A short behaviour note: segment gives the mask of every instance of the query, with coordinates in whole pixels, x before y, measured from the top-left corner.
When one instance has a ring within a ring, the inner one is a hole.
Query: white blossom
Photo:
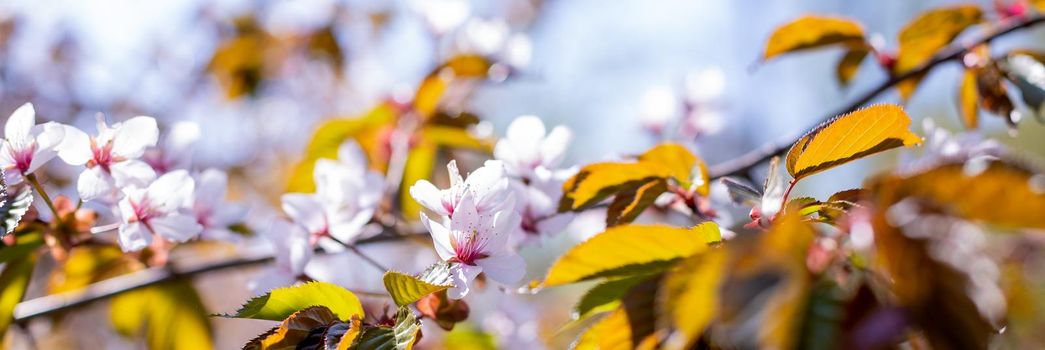
[[[60,125],[53,122],[37,125],[35,119],[35,111],[32,103],[26,103],[14,111],[7,121],[4,132],[4,138],[0,155],[0,167],[4,170],[5,180],[8,185],[20,183],[25,176],[33,172],[45,163],[55,157],[57,153],[56,149],[62,141],[64,134],[64,128]]]
[[[154,235],[158,235],[165,239],[176,242],[184,242],[199,234],[203,229],[192,214],[190,207],[193,200],[194,182],[186,171],[178,170],[161,176],[145,188],[132,187],[124,189],[124,196],[118,205],[122,220],[119,230],[119,242],[124,251],[138,251],[151,244]]]
[[[73,165],[86,165],[87,169],[81,173],[77,182],[77,188],[82,201],[102,198],[113,200],[119,188],[136,187],[144,187],[156,177],[154,170],[147,164],[139,159],[143,154],[146,148],[156,145],[158,134],[155,118],[142,116],[132,118],[124,122],[109,126],[100,115],[97,122],[98,135],[91,137],[75,127],[67,127],[65,131],[65,139],[59,149],[58,155],[66,162]]]

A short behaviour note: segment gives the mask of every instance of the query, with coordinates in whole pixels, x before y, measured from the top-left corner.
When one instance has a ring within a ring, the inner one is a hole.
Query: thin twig
[[[94,283],[82,289],[49,295],[21,302],[16,307],[13,314],[15,322],[24,322],[33,318],[44,316],[71,309],[96,301],[108,298],[127,292],[183,278],[187,278],[211,272],[249,266],[258,265],[270,262],[275,258],[268,255],[252,255],[187,268],[177,267],[151,268],[128,274],[115,277]],[[381,235],[357,241],[355,245],[362,245],[403,240],[418,236],[427,235],[427,233],[412,233],[400,235]]]
[[[61,215],[56,208],[49,196],[43,188],[43,187],[34,174],[29,174],[25,177],[31,185],[41,197],[45,202],[48,207],[54,215],[55,222],[61,227]]]
[[[361,251],[355,244],[350,244],[342,241],[332,236],[327,235],[327,238],[330,239],[344,247],[358,256],[374,267],[382,272],[386,272],[391,270]]]
[[[926,73],[939,64],[958,59],[975,47],[988,43],[997,38],[1018,30],[1031,27],[1045,21],[1045,16],[1039,15],[1020,19],[1001,25],[995,30],[974,41],[967,44],[954,44],[948,48],[940,51],[934,58],[919,67],[898,75],[893,76],[870,91],[860,96],[856,100],[839,110],[822,117],[814,126],[827,121],[836,116],[846,114],[863,106],[902,81]],[[754,167],[776,156],[786,152],[802,134],[798,134],[783,140],[769,143],[729,161],[712,166],[710,170],[711,178],[745,174]]]

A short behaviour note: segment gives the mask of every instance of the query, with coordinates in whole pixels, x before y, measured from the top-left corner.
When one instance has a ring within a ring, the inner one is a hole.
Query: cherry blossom
[[[454,210],[454,216],[443,222],[430,219],[426,214],[422,213],[422,222],[431,234],[438,254],[443,260],[454,263],[453,272],[454,287],[448,291],[448,297],[455,299],[463,298],[468,292],[470,283],[480,272],[485,273],[490,280],[506,285],[513,285],[519,282],[526,273],[526,264],[522,257],[508,247],[509,234],[518,226],[519,217],[513,211],[500,211],[493,213],[479,213],[475,198],[475,192],[465,189],[461,198]]]
[[[439,189],[427,180],[418,180],[410,189],[411,196],[420,204],[438,215],[452,217],[456,208],[466,192],[471,192],[475,201],[475,209],[482,214],[491,214],[500,210],[514,207],[514,198],[509,187],[509,181],[505,174],[505,166],[503,162],[492,160],[486,162],[482,167],[471,173],[466,180],[461,176],[455,160],[451,160],[447,166],[450,179],[450,187],[446,189]]]
[[[197,123],[189,121],[182,121],[174,124],[160,142],[159,146],[147,149],[142,158],[156,173],[161,174],[178,169],[188,168],[191,162],[192,147],[199,138],[201,131]]]
[[[495,147],[494,154],[496,159],[502,161],[510,174],[526,179],[532,178],[536,168],[541,167],[549,169],[556,169],[562,162],[566,148],[572,137],[570,130],[562,126],[557,126],[548,133],[541,119],[534,116],[522,116],[514,120],[509,126],[504,139],[500,140]]]
[[[529,243],[540,237],[559,232],[565,228],[573,218],[573,213],[558,213],[558,201],[562,194],[562,185],[565,180],[565,176],[560,176],[542,167],[536,169],[534,178],[526,183],[519,181],[512,181],[512,188],[515,192],[518,204],[516,210],[521,216],[519,229],[522,233],[514,243]]]
[[[305,268],[313,258],[313,246],[310,242],[310,235],[300,226],[282,219],[276,219],[268,230],[263,231],[262,235],[273,247],[275,251],[275,265],[260,274],[248,284],[249,289],[256,293],[263,293],[275,288],[294,284],[304,273]]]
[[[240,204],[227,202],[225,198],[227,193],[228,177],[224,172],[216,169],[208,169],[197,175],[194,202],[192,208],[197,221],[203,228],[201,236],[208,239],[232,241],[236,241],[240,236],[228,228],[241,221],[246,213],[246,207]]]
[[[93,137],[74,127],[67,127],[65,132],[66,136],[57,154],[66,162],[73,165],[86,165],[87,169],[80,174],[77,184],[78,191],[83,201],[107,197],[112,200],[118,189],[130,186],[144,187],[156,177],[154,170],[144,162],[137,159],[143,155],[146,148],[157,144],[158,129],[154,118],[142,116],[132,118],[124,122],[109,126],[100,115],[97,121],[98,134]]]
[[[61,144],[64,134],[64,128],[59,124],[53,122],[37,125],[35,119],[35,111],[32,103],[26,103],[14,111],[5,125],[3,145],[0,151],[0,167],[4,172],[6,184],[11,185],[22,182],[23,177],[33,172],[57,154],[56,148]]]
[[[185,170],[179,170],[161,176],[145,188],[130,187],[123,190],[125,196],[117,203],[123,220],[119,228],[119,242],[124,251],[135,251],[143,249],[152,243],[153,235],[158,235],[165,239],[176,242],[184,242],[199,234],[203,229],[192,214],[190,207],[193,200],[194,186],[193,180]]]
[[[311,243],[321,242],[325,248],[336,251],[343,249],[339,243],[319,239],[328,236],[344,243],[350,243],[359,238],[365,225],[370,221],[381,197],[384,180],[378,172],[368,171],[366,157],[361,148],[355,142],[347,142],[339,148],[337,161],[328,159],[317,160],[314,171],[314,178],[316,185],[316,192],[311,194],[301,193],[290,193],[282,196],[282,209],[297,224],[303,227],[311,236]]]

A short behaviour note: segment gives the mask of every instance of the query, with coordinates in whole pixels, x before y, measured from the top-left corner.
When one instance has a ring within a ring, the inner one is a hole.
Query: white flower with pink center
[[[482,214],[478,211],[474,193],[466,189],[454,211],[454,216],[443,222],[432,220],[422,212],[422,222],[431,234],[438,254],[443,260],[453,263],[453,277],[454,287],[448,291],[448,296],[455,299],[463,298],[468,292],[470,283],[481,272],[494,282],[510,286],[517,284],[526,273],[526,265],[524,259],[508,247],[509,236],[519,225],[519,216],[510,210]]]
[[[344,249],[339,243],[321,238],[330,237],[344,243],[352,243],[364,233],[364,227],[371,219],[381,198],[384,185],[384,180],[378,172],[368,170],[367,158],[360,147],[354,142],[346,142],[338,150],[338,160],[322,159],[317,161],[314,169],[315,193],[290,193],[282,196],[282,209],[297,224],[303,227],[311,236],[312,244],[321,243],[324,248],[333,251],[340,251]]]
[[[313,247],[310,241],[310,235],[300,226],[282,219],[277,219],[272,224],[270,228],[262,232],[262,236],[271,243],[275,251],[275,265],[260,273],[248,285],[249,289],[256,293],[263,293],[275,288],[291,285],[297,282],[304,273],[305,268],[313,258]]]
[[[535,116],[523,116],[517,118],[509,125],[505,137],[496,144],[494,152],[495,158],[504,162],[509,174],[526,179],[532,178],[537,168],[556,169],[563,160],[566,148],[572,138],[572,134],[569,129],[563,126],[557,126],[547,133],[545,126],[541,120]]]
[[[226,201],[228,178],[224,172],[216,169],[208,169],[196,176],[194,201],[192,209],[197,221],[203,228],[201,235],[206,239],[232,241],[238,241],[240,236],[228,228],[232,225],[241,222],[246,212],[246,207],[240,204]]]
[[[148,164],[139,160],[146,148],[157,145],[158,130],[155,118],[140,116],[110,126],[100,116],[97,123],[98,134],[92,138],[81,130],[68,126],[65,132],[66,136],[57,154],[66,162],[72,165],[86,165],[87,169],[80,174],[77,184],[78,192],[83,201],[101,198],[112,200],[118,195],[118,189],[131,186],[144,187],[157,177],[154,171]]]
[[[64,128],[59,124],[53,122],[37,125],[35,119],[35,111],[32,104],[26,103],[14,111],[5,125],[3,145],[0,151],[0,167],[4,170],[5,180],[8,186],[22,182],[24,177],[33,172],[57,154],[57,148],[63,140]]]
[[[119,243],[124,251],[136,251],[151,245],[154,234],[173,242],[184,242],[199,234],[204,229],[197,221],[190,208],[193,200],[194,188],[194,181],[185,170],[178,170],[161,176],[145,188],[130,187],[123,190],[125,196],[119,202],[119,211],[122,217],[122,222],[119,227]]]
[[[466,192],[472,192],[476,209],[481,214],[490,214],[505,209],[510,209],[514,207],[514,201],[505,172],[505,165],[499,161],[487,161],[482,167],[471,173],[466,180],[461,175],[455,160],[451,160],[447,165],[450,179],[450,187],[446,189],[439,189],[427,180],[418,180],[410,189],[411,196],[420,204],[435,213],[442,216],[453,217],[456,208]]]

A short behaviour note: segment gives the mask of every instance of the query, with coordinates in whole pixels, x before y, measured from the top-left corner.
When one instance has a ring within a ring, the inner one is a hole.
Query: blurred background
[[[158,118],[165,134],[184,120],[198,125],[198,137],[184,152],[191,155],[195,168],[215,167],[230,170],[233,196],[251,204],[253,212],[271,212],[285,189],[287,172],[301,155],[316,126],[325,119],[359,116],[384,101],[408,101],[421,81],[443,60],[468,53],[492,57],[507,74],[493,74],[470,92],[460,106],[484,120],[472,132],[499,136],[515,116],[536,114],[548,125],[566,125],[575,132],[566,163],[579,164],[641,152],[664,137],[692,145],[709,164],[718,164],[767,142],[794,139],[821,118],[887,78],[886,72],[867,59],[851,85],[843,88],[835,79],[834,65],[843,53],[840,49],[816,50],[758,62],[766,40],[774,28],[807,12],[853,17],[894,49],[898,30],[921,11],[956,1],[853,1],[567,0],[401,0],[397,1],[335,0],[94,0],[6,0],[0,3],[0,115],[6,116],[25,101],[35,104],[39,120],[59,121],[92,130],[98,112],[113,122],[144,114]],[[493,290],[474,296],[472,327],[459,337],[496,334],[502,347],[530,348],[539,338],[553,339],[553,349],[567,345],[573,334],[558,335],[576,291],[566,289],[506,300]],[[136,348],[142,346],[111,334],[97,318],[108,310],[96,304],[58,323],[34,322],[33,327],[53,327],[60,336],[38,341],[39,347]],[[915,119],[931,118],[948,129],[960,130],[956,101],[959,67],[953,63],[932,72],[906,107]],[[892,152],[845,166],[800,184],[796,192],[821,197],[839,190],[859,186],[868,171],[894,166],[901,152]],[[196,281],[206,304],[217,312],[227,311],[252,294],[245,286],[254,273],[248,270],[204,276]],[[564,249],[597,230],[602,218],[579,217],[566,234],[538,249],[525,250],[533,279]],[[1045,127],[1035,122],[1021,123],[1017,133],[1010,133],[1000,118],[985,118],[981,132],[1039,156],[1045,156]],[[379,290],[379,274],[347,257],[332,257],[330,279],[351,287]],[[260,321],[214,319],[217,348],[235,348],[272,325]],[[375,253],[404,258],[388,259],[393,267],[411,271],[436,259],[423,244],[366,247]],[[1003,37],[991,49],[1045,48],[1045,31],[1038,29]],[[526,304],[538,298],[555,309],[537,309]],[[442,332],[422,344],[435,349],[450,343],[436,343]],[[895,92],[888,92],[877,101],[899,101]],[[26,344],[17,335],[13,344]]]

